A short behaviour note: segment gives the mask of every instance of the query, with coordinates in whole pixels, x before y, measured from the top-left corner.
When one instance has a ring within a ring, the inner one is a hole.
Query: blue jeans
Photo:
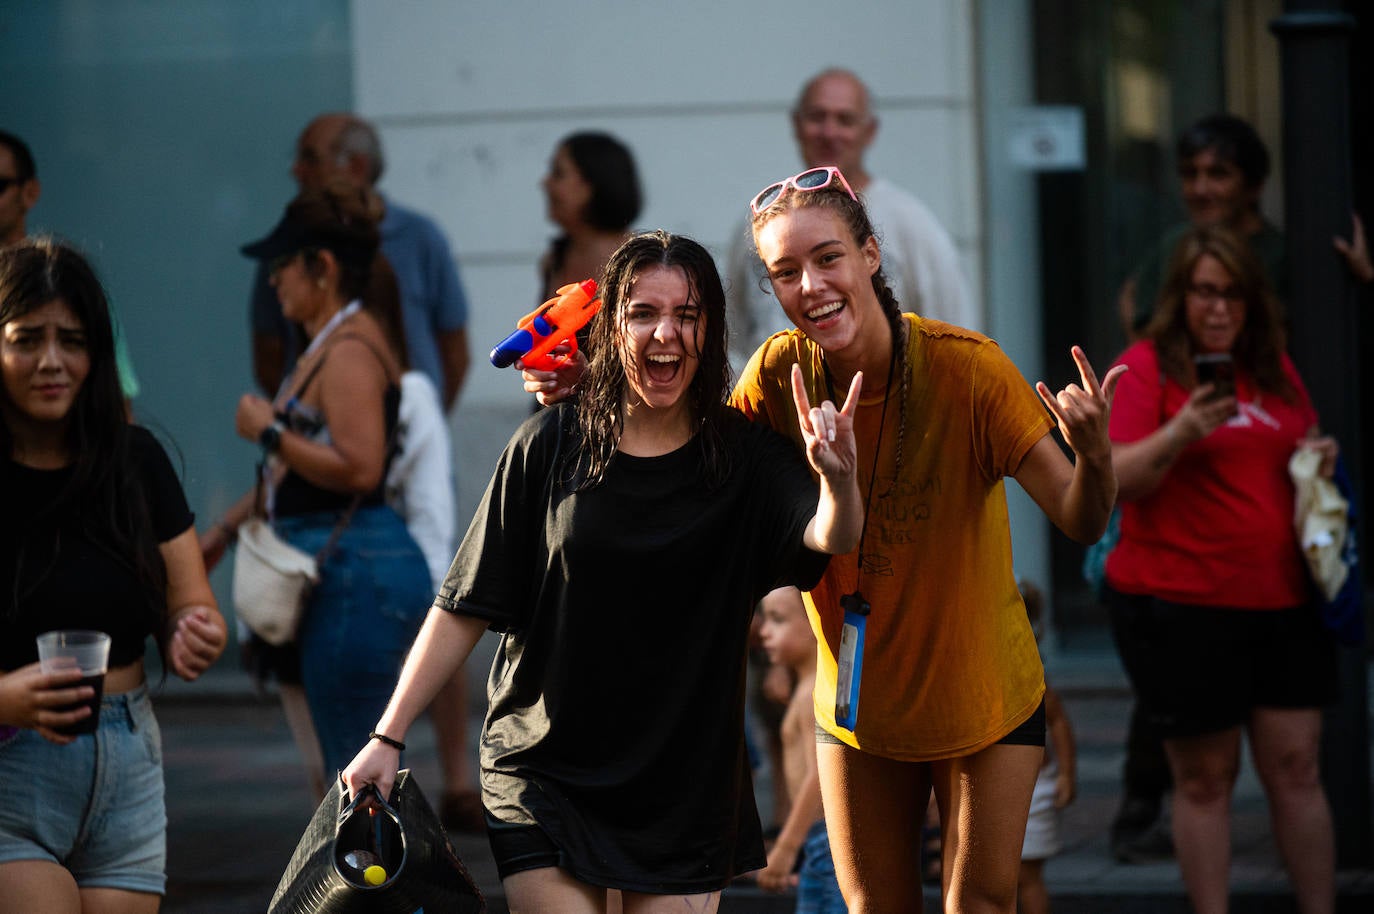
[[[325,782],[329,784],[365,744],[395,688],[399,669],[433,598],[426,561],[398,515],[386,506],[360,508],[320,570],[320,580],[306,604],[297,638],[300,650],[302,682],[323,754]],[[277,518],[273,528],[292,544],[314,555],[327,540],[338,518],[333,512]]]
[[[824,820],[814,822],[808,831],[802,850],[802,861],[800,869],[796,910],[797,914],[846,914],[847,908],[838,885]]]
[[[166,819],[160,733],[146,684],[126,693],[103,696],[97,729],[62,747],[48,741],[32,730],[21,730],[0,744],[0,862],[43,859],[67,868],[80,888],[107,888],[162,895],[164,891]]]

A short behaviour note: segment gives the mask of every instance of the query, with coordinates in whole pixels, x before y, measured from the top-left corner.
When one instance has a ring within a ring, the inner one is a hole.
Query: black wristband
[[[405,751],[406,747],[405,743],[394,739],[378,732],[373,731],[368,734],[369,740],[377,740],[399,751]]]
[[[265,453],[272,454],[279,450],[281,443],[281,437],[285,427],[284,423],[280,420],[276,420],[259,434],[259,445]]]

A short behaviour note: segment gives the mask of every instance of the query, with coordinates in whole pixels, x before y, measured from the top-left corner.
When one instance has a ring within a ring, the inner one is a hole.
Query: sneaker
[[[1161,821],[1156,821],[1140,831],[1114,830],[1111,840],[1111,851],[1114,859],[1123,864],[1141,864],[1165,861],[1173,858],[1174,850],[1172,839],[1167,827]]]
[[[1155,823],[1160,818],[1162,799],[1158,797],[1128,796],[1124,798],[1112,824],[1112,831],[1114,839],[1118,834],[1131,835],[1142,833]]]

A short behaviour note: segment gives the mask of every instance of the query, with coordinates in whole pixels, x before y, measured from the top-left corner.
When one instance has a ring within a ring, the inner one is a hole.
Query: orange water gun
[[[516,330],[492,349],[489,357],[492,364],[499,368],[509,367],[519,358],[526,367],[546,371],[552,371],[569,362],[577,351],[576,333],[590,321],[600,308],[602,302],[596,297],[597,285],[595,279],[561,286],[554,297],[518,321]],[[551,351],[564,342],[570,347],[565,355],[553,355]]]

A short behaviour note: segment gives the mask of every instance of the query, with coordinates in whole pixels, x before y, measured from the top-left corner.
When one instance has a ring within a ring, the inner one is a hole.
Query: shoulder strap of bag
[[[328,539],[315,556],[317,568],[322,568],[327,558],[335,548],[367,493],[358,493],[335,524]],[[372,342],[359,334],[345,334],[339,336],[326,347],[294,396],[302,396],[327,360],[328,353],[338,341],[349,339],[357,340],[367,346],[382,365],[391,383],[386,359]],[[395,423],[389,433],[384,453],[384,466],[389,465],[396,449],[399,423]],[[259,461],[257,475],[258,501],[261,497],[263,463]]]

